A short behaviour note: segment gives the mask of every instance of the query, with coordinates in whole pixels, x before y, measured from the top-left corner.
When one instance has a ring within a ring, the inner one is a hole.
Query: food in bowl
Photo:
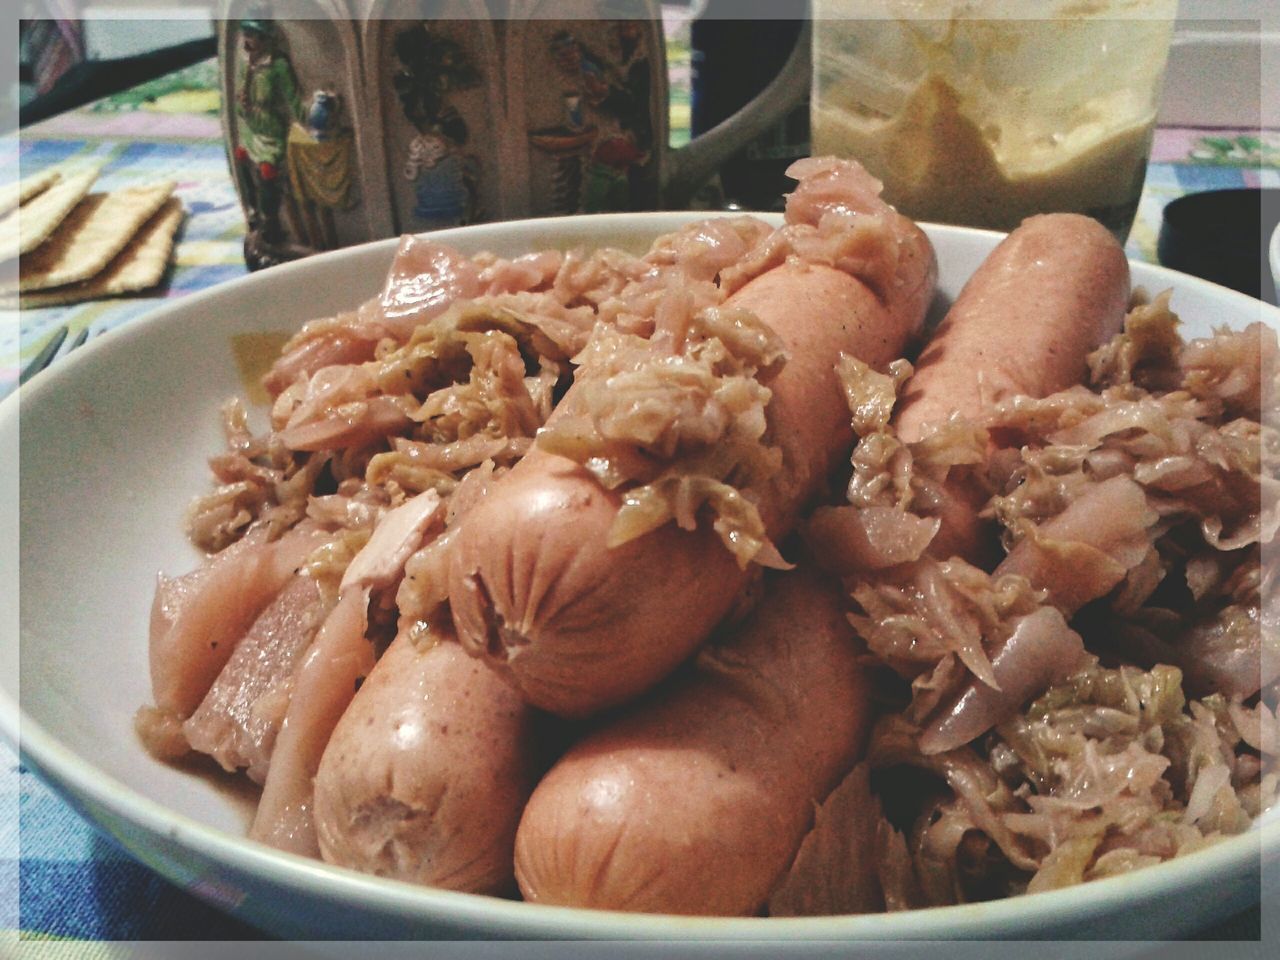
[[[1194,660],[1179,644],[1171,619],[1219,606],[1248,622],[1250,526],[1227,514],[1215,532],[1156,480],[1151,420],[1081,439],[1061,433],[1125,400],[1160,407],[1183,386],[1196,401],[1159,437],[1203,445],[1254,410],[1237,362],[1275,349],[1261,329],[1176,348],[1159,300],[1139,308],[1115,340],[1129,298],[1127,267],[1106,233],[1082,218],[1039,218],[997,249],[919,360],[918,375],[903,361],[932,293],[933,255],[919,230],[875,199],[875,185],[857,167],[819,160],[800,165],[786,226],[776,232],[750,217],[705,221],[658,241],[644,258],[612,252],[466,258],[420,237],[403,242],[383,296],[296,336],[269,375],[271,429],[254,434],[242,406],[227,407],[229,451],[212,462],[220,486],[189,517],[194,540],[212,553],[200,571],[160,583],[151,639],[156,706],[138,720],[154,753],[204,752],[264,785],[252,835],[287,850],[430,885],[509,895],[530,900],[680,913],[847,912],[979,899],[1130,868],[1187,849],[1189,835],[1241,830],[1276,789],[1262,771],[1274,718],[1252,692],[1230,691],[1215,764],[1208,753],[1181,767],[1160,750],[1166,729],[1202,714],[1178,701],[1182,676],[1165,670],[1157,726],[1126,723],[1116,689],[1138,688],[1161,657]],[[1134,760],[1159,806],[1125,803],[1129,820],[1062,786],[1043,743],[1082,737],[1081,756]],[[1275,471],[1245,457],[1189,465],[1248,501]],[[1163,824],[1195,812],[1175,848],[1126,844],[1144,811]],[[1191,603],[1159,586],[1228,553]],[[1244,816],[1207,818],[1188,792],[1232,793]],[[910,412],[967,374],[941,421]],[[1249,631],[1205,630],[1249,659]],[[1055,843],[1061,823],[1106,825],[1094,844],[1087,830]],[[1114,621],[1135,634],[1123,651],[1104,644]],[[988,354],[993,343],[1017,342],[1015,365]],[[1120,526],[1090,520],[1117,505],[1130,511]],[[1258,542],[1275,534],[1270,511],[1257,510]],[[1196,783],[1171,780],[1168,770],[1193,770]]]

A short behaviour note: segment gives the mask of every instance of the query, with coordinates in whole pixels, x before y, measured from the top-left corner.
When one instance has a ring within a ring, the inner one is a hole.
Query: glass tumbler
[[[814,76],[811,115],[813,154],[854,157],[884,183],[884,198],[915,219],[1008,230],[1032,214],[1056,210],[1092,214],[1123,241],[1132,223],[1142,189],[1176,11],[1174,0],[814,0]]]

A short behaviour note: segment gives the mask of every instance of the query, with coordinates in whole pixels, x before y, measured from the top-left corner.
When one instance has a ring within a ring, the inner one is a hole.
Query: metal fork
[[[29,379],[50,366],[59,355],[59,350],[68,336],[68,327],[64,324],[53,334],[45,345],[20,373],[19,384],[25,384]],[[61,356],[65,356],[84,344],[90,335],[87,324],[73,339]]]

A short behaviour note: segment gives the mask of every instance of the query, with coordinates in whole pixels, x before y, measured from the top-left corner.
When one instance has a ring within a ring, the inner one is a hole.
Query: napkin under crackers
[[[17,296],[23,307],[53,306],[141,291],[162,280],[184,212],[179,201],[172,197],[174,184],[170,181],[100,193],[89,193],[97,170],[69,174],[57,171],[26,179],[0,191],[0,212],[8,202],[17,206],[0,220],[0,250],[20,251],[16,282],[0,284],[0,300],[11,301]]]

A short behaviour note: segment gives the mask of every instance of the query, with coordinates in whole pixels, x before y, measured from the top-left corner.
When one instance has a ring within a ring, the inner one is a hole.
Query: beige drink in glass
[[[1176,8],[1176,0],[814,0],[813,153],[854,157],[885,183],[884,197],[912,218],[1008,230],[1033,213],[1054,211],[1082,212],[1096,217],[1123,241],[1133,220],[1144,179]]]

